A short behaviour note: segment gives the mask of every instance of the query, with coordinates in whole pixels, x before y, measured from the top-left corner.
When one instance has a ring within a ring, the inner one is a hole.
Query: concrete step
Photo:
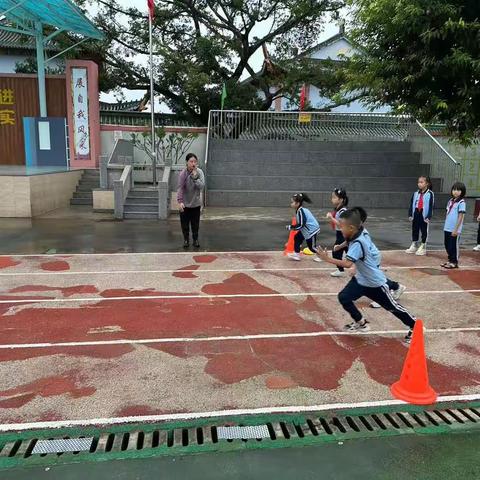
[[[420,162],[420,154],[413,152],[386,152],[382,151],[370,152],[344,152],[340,151],[324,152],[285,152],[238,150],[234,149],[226,151],[225,150],[210,150],[208,164],[213,163],[229,161],[245,161],[265,164],[272,163],[305,163],[312,162],[324,164],[350,164],[357,163],[361,164],[370,163],[375,163],[379,165],[384,165],[397,162],[406,163],[411,163]]]
[[[158,198],[158,191],[154,189],[133,189],[129,191],[128,196],[130,198],[137,198],[154,197],[154,196]]]
[[[147,219],[158,220],[158,213],[146,212],[125,212],[124,215],[124,219]]]
[[[144,205],[142,204],[151,205],[157,205],[158,207],[159,200],[158,196],[156,197],[133,197],[129,195],[126,200],[125,203],[127,205]]]
[[[77,187],[76,191],[79,192],[91,192],[93,189],[98,188],[99,188],[99,185],[94,186],[90,185],[85,185],[81,183],[77,185]]]
[[[255,162],[242,161],[236,162],[229,161],[219,162],[208,162],[207,176],[216,175],[263,175],[267,176],[274,175],[281,175],[288,176],[292,175],[305,176],[331,176],[338,175],[339,170],[338,165],[326,165],[320,162],[285,163],[269,162],[263,162],[259,164]],[[381,167],[376,163],[359,164],[353,163],[341,165],[342,170],[348,172],[348,176],[359,177],[379,176],[380,177],[417,177],[423,174],[429,175],[430,171],[430,165],[421,165],[417,163],[398,163],[383,164]]]
[[[99,178],[95,179],[95,178],[87,178],[82,177],[79,183],[86,184],[98,185],[100,180]]]
[[[93,192],[74,192],[72,198],[82,198],[93,199]]]
[[[308,151],[327,152],[349,151],[350,152],[406,152],[410,151],[410,143],[402,141],[304,141],[258,140],[254,141],[248,140],[228,140],[210,139],[210,149],[232,151],[230,150],[251,151],[294,152],[304,152]]]
[[[364,177],[336,176],[325,177],[321,176],[270,176],[208,175],[208,188],[212,190],[255,191],[289,191],[293,192],[300,191],[304,192],[317,191],[330,191],[336,187],[345,188],[349,193],[357,191],[379,191],[386,192],[391,191],[414,192],[417,182],[417,177]],[[433,179],[434,190],[441,186],[440,179]]]
[[[93,207],[93,198],[73,198],[70,200],[70,204],[73,205],[92,205]]]
[[[127,213],[147,212],[152,213],[156,213],[158,216],[158,205],[146,204],[135,204],[133,205],[129,204],[125,204],[124,207],[124,212]]]
[[[292,191],[235,191],[207,190],[207,206],[230,207],[273,207],[288,206],[290,202]],[[397,192],[393,191],[377,192],[365,191],[367,192],[350,192],[349,196],[350,200],[350,206],[362,206],[365,208],[393,208],[408,209],[412,193],[410,192]],[[307,192],[313,202],[314,208],[331,208],[331,190],[323,191]],[[448,200],[448,194],[436,194],[436,206],[442,209]]]

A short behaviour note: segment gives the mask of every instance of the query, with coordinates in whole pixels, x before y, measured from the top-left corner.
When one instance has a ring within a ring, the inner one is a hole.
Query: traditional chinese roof
[[[30,36],[22,35],[18,33],[0,30],[0,48],[5,49],[18,49],[30,51],[35,51],[36,47],[35,38]],[[45,46],[45,51],[60,51],[60,49],[54,42],[50,41]]]
[[[135,100],[137,101],[124,102],[112,103],[104,102],[100,102],[100,110],[104,112],[139,112],[145,110],[145,100]]]
[[[339,40],[343,39],[350,44],[352,44],[351,40],[345,35],[345,30],[344,25],[341,25],[338,33],[327,39],[311,47],[295,57],[296,58],[307,57],[313,53],[334,43]],[[264,61],[261,70],[257,73],[257,77],[265,77],[267,76],[271,78],[277,74],[282,72],[281,68],[272,61],[265,45],[263,47]],[[250,75],[240,83],[244,84],[249,83],[253,80]],[[322,58],[313,60],[319,63],[326,62]],[[339,62],[339,60],[333,60],[333,62]]]

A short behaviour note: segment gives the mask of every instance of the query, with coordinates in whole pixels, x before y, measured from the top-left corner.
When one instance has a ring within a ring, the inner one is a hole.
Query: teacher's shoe
[[[406,250],[405,249],[405,253],[410,254],[415,254],[417,251],[418,250],[416,242],[412,242],[411,246]]]
[[[190,245],[189,240],[185,240],[183,246],[184,249],[188,249]]]
[[[198,240],[194,240],[193,244],[194,248],[200,248],[200,244]]]

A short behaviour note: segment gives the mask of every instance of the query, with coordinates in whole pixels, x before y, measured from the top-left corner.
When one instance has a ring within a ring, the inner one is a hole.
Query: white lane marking
[[[259,294],[223,294],[211,295],[207,294],[177,295],[160,295],[101,297],[57,298],[40,299],[38,300],[32,298],[28,299],[8,300],[0,300],[0,304],[28,304],[33,303],[37,304],[50,303],[74,303],[113,301],[150,300],[194,299],[237,298],[270,298],[285,297],[289,298],[304,297],[322,297],[337,296],[339,292],[302,292],[300,293],[281,293]],[[455,294],[480,293],[480,289],[465,290],[459,289],[457,290],[429,290],[407,291],[402,295],[437,294]]]
[[[168,255],[175,255],[182,256],[189,255],[194,256],[217,255],[227,255],[232,254],[236,255],[261,254],[276,254],[280,256],[284,253],[280,250],[271,251],[265,250],[267,251],[212,251],[184,252],[125,252],[103,253],[65,253],[43,254],[4,254],[0,255],[0,258],[8,257],[9,258],[36,257],[36,258],[40,257],[65,259],[67,257],[96,256],[103,256],[107,257],[112,256],[126,256],[157,255],[161,256]],[[382,252],[388,252],[395,253],[399,252],[404,253],[405,249],[395,249],[391,250],[382,250]],[[444,252],[444,249],[436,249],[438,250],[429,249],[428,252]],[[466,251],[470,251],[470,249],[461,249]]]
[[[162,422],[208,418],[226,417],[247,415],[278,414],[310,412],[362,408],[402,405],[407,405],[402,400],[387,400],[371,401],[352,403],[335,403],[305,406],[295,406],[269,407],[245,409],[235,409],[211,411],[137,416],[67,420],[23,423],[0,424],[0,432],[38,429],[52,429],[79,426],[111,425],[133,423]],[[456,402],[480,400],[480,393],[476,394],[460,395],[439,396],[436,402]]]
[[[231,273],[254,272],[286,272],[325,271],[333,271],[332,267],[311,267],[289,268],[240,268],[236,269],[232,268],[228,269],[183,269],[180,267],[177,269],[155,270],[118,270],[96,271],[76,271],[30,272],[0,273],[0,277],[45,276],[86,275],[107,275],[130,274],[162,274],[185,273]],[[385,265],[381,267],[384,271],[393,270],[435,269],[446,273],[446,271],[434,265],[410,266],[393,266]],[[466,265],[461,267],[462,270],[480,270],[480,265]]]
[[[344,331],[326,331],[268,334],[257,334],[225,336],[199,337],[183,337],[144,339],[124,339],[108,340],[41,343],[17,344],[8,344],[0,345],[1,350],[44,348],[73,347],[136,344],[188,343],[199,342],[245,341],[264,339],[273,339],[307,338],[327,336],[355,336],[392,335],[405,335],[407,329],[402,330],[385,330],[362,332],[355,333]],[[457,327],[430,329],[425,329],[425,333],[433,334],[442,333],[447,333],[480,332],[480,326],[478,327]],[[109,332],[96,332],[94,333],[110,333]]]

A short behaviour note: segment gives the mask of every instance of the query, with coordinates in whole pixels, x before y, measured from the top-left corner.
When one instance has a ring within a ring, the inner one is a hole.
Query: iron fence
[[[279,112],[257,111],[211,111],[209,122],[209,138],[224,139],[253,140],[313,140],[317,141],[334,140],[375,140],[402,141],[406,138],[411,121],[410,117],[367,113],[349,114],[318,112]]]
[[[431,176],[442,180],[441,191],[447,194],[454,181],[462,179],[462,166],[432,135],[425,126],[411,117],[369,113],[290,112],[248,111],[221,111],[215,110],[210,112],[208,130],[206,159],[208,157],[209,139],[228,140],[238,140],[311,141],[390,141],[394,142],[409,141],[412,151],[421,153],[421,163],[431,165]]]

